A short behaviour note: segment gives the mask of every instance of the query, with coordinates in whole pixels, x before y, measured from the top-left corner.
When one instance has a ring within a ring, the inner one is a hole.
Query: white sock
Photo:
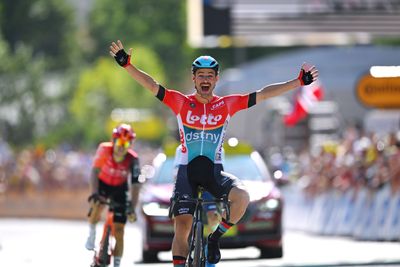
[[[89,228],[90,232],[89,232],[91,236],[95,236],[96,234],[96,224],[89,224]]]
[[[95,246],[96,234],[96,225],[92,224],[89,224],[89,235],[86,241],[85,247],[89,250],[93,250]]]
[[[114,259],[114,263],[113,266],[116,267],[120,267],[121,258],[123,257],[118,257],[114,256],[113,259]]]

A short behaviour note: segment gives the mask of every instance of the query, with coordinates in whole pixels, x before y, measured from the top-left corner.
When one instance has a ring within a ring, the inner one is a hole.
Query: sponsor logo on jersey
[[[215,116],[212,114],[202,114],[201,116],[195,115],[193,115],[191,110],[189,110],[186,117],[186,122],[189,124],[193,125],[197,122],[198,122],[202,125],[217,125],[218,122],[222,119],[222,115],[219,115]]]
[[[185,142],[184,134],[182,129],[179,130],[180,139],[181,147],[181,151],[182,153],[186,153],[187,151],[186,145]]]
[[[178,214],[185,214],[189,213],[189,208],[185,208],[183,207],[178,209]]]
[[[124,178],[128,177],[129,173],[124,167],[124,169],[116,168],[111,167],[106,165],[102,169],[104,173],[110,176],[115,177]]]
[[[224,101],[223,100],[217,103],[213,104],[210,110],[215,110],[225,105]]]
[[[218,143],[220,135],[219,133],[206,132],[202,131],[200,132],[190,132],[186,133],[185,138],[187,143],[198,141],[206,141],[210,142],[214,144]]]

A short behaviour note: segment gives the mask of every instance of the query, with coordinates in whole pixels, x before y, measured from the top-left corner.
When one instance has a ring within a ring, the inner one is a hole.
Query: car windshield
[[[230,156],[225,158],[224,169],[225,171],[234,175],[242,180],[259,181],[266,179],[252,158],[248,155],[239,155],[237,156]]]
[[[252,158],[248,155],[238,155],[234,156],[226,156],[224,163],[224,169],[225,171],[234,175],[243,180],[260,181],[268,179],[260,170]],[[153,180],[154,183],[160,184],[164,184],[173,183],[176,175],[177,171],[174,167],[174,159],[169,157],[163,162],[160,168],[157,172]]]

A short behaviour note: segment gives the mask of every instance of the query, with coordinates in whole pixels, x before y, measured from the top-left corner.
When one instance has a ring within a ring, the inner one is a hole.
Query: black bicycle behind
[[[191,232],[188,239],[189,245],[189,251],[185,267],[204,267],[206,264],[206,259],[205,250],[206,240],[204,237],[204,218],[203,205],[212,204],[222,204],[222,213],[229,222],[230,216],[230,207],[228,199],[226,195],[221,198],[215,198],[211,200],[204,200],[202,197],[204,188],[200,186],[198,188],[198,194],[197,198],[183,198],[179,196],[174,196],[171,200],[171,205],[169,211],[169,216],[171,219],[174,207],[177,202],[182,203],[195,203],[195,208],[194,215]]]

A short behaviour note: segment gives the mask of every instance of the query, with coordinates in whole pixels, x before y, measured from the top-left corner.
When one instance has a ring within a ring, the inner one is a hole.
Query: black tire
[[[195,243],[194,236],[194,227],[193,225],[190,233],[188,237],[189,253],[188,253],[185,265],[185,267],[193,267],[193,263],[194,247],[194,241]]]
[[[158,262],[158,251],[150,250],[142,250],[142,262],[145,263],[151,263]]]
[[[281,247],[261,247],[260,250],[260,258],[269,258],[267,259],[276,258],[282,258],[283,256],[283,248]]]
[[[100,266],[104,267],[108,266],[108,265],[110,261],[110,257],[108,253],[109,247],[109,242],[111,231],[111,227],[107,227],[107,230],[104,238],[104,242],[101,245],[100,249],[99,258]]]
[[[203,224],[200,222],[198,222],[195,227],[194,242],[193,264],[193,267],[202,267],[204,263],[203,254]]]

